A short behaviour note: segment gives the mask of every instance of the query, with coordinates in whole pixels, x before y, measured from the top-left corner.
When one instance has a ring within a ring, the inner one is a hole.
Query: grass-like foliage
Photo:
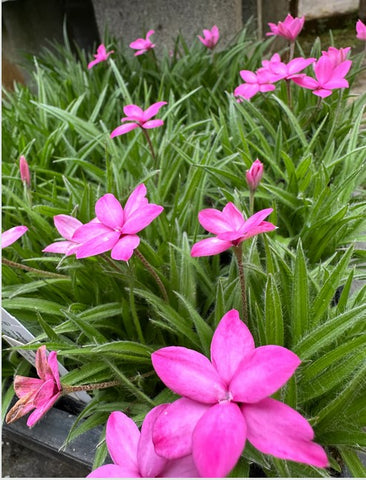
[[[326,449],[333,470],[324,470],[263,455],[248,444],[233,475],[246,476],[252,463],[260,465],[266,475],[285,477],[329,476],[346,464],[354,477],[366,474],[356,453],[366,446],[365,361],[366,286],[362,287],[364,254],[358,243],[365,240],[365,95],[353,98],[351,89],[336,90],[321,102],[312,92],[292,83],[292,106],[285,84],[278,83],[275,91],[258,95],[239,104],[231,93],[240,82],[239,71],[259,69],[262,59],[271,57],[272,39],[256,42],[246,28],[226,49],[212,53],[197,41],[190,47],[178,36],[174,51],[159,58],[152,51],[138,57],[112,39],[105,39],[106,49],[116,51],[109,59],[87,70],[89,58],[82,50],[75,55],[68,44],[54,46],[34,60],[32,87],[16,86],[14,93],[3,93],[3,231],[17,225],[27,225],[29,232],[2,253],[5,259],[60,276],[3,265],[3,307],[16,316],[36,337],[36,341],[25,347],[34,350],[42,344],[58,352],[58,357],[70,372],[62,380],[70,386],[119,379],[122,386],[97,391],[76,421],[68,440],[105,421],[112,410],[123,410],[140,423],[151,407],[175,398],[152,371],[150,354],[162,346],[181,345],[208,354],[214,329],[227,310],[242,309],[237,263],[229,251],[211,257],[191,258],[190,251],[194,243],[210,235],[198,223],[198,212],[204,208],[222,209],[229,201],[249,217],[249,191],[244,174],[257,157],[264,165],[264,176],[255,194],[254,209],[274,208],[269,219],[278,229],[243,242],[248,308],[248,324],[257,345],[278,344],[294,351],[303,360],[294,377],[274,396],[305,415],[315,430],[316,441]],[[141,232],[139,249],[166,288],[167,302],[153,276],[135,254],[128,262],[112,260],[109,254],[80,259],[41,252],[59,236],[52,221],[55,214],[73,215],[85,224],[95,217],[94,204],[105,193],[113,193],[123,205],[135,187],[144,182],[149,201],[164,207],[163,213]],[[145,109],[158,100],[168,103],[158,114],[165,126],[148,131],[157,156],[155,160],[140,128],[110,140],[109,133],[119,125],[125,104],[135,104]],[[13,349],[4,350],[4,412],[12,399],[10,381],[15,373],[26,375],[30,368]],[[19,176],[19,156],[25,155],[31,170],[31,190],[25,188]],[[347,78],[351,86],[361,68],[362,57],[351,57],[353,64]],[[107,450],[103,442],[96,453],[96,466],[102,464]],[[320,57],[322,45],[316,40],[311,56]]]

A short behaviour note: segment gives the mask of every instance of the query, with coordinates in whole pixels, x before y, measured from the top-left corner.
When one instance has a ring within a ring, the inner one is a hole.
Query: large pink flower
[[[340,88],[348,88],[348,81],[344,78],[350,69],[352,64],[352,60],[346,60],[336,64],[334,56],[328,54],[326,55],[322,55],[317,62],[313,64],[314,71],[316,78],[308,76],[293,76],[292,80],[299,85],[305,88],[312,90],[314,95],[324,98],[332,94],[332,90]]]
[[[254,72],[246,70],[239,71],[242,78],[246,83],[241,84],[234,90],[234,94],[236,97],[240,97],[238,101],[242,101],[242,98],[248,100],[259,92],[266,92],[275,90],[276,86],[272,84],[278,79],[271,72],[264,68],[261,68]]]
[[[198,37],[202,44],[206,46],[207,48],[212,49],[215,47],[218,42],[219,38],[219,30],[218,28],[215,24],[210,31],[209,29],[203,29],[203,37],[199,35],[198,36]]]
[[[356,34],[357,32],[356,38],[366,41],[366,25],[359,19],[356,24]]]
[[[114,51],[106,52],[106,49],[103,43],[97,48],[97,52],[98,53],[94,54],[95,59],[89,63],[87,68],[90,69],[95,65],[103,61],[106,61],[111,54],[115,52]]]
[[[246,439],[262,452],[284,459],[310,464],[322,468],[328,465],[327,457],[322,447],[313,442],[314,432],[305,418],[288,406],[269,397],[286,383],[300,363],[300,359],[288,349],[275,345],[271,345],[255,348],[253,337],[236,310],[230,310],[221,320],[213,336],[211,346],[211,361],[201,353],[182,347],[165,347],[151,354],[154,368],[161,379],[169,388],[183,397],[166,407],[156,420],[153,432],[153,440],[157,454],[172,459],[192,454],[199,473],[203,477],[225,477],[237,462],[245,446]]]
[[[60,382],[57,361],[57,352],[51,351],[47,358],[45,345],[38,348],[36,355],[36,368],[39,379],[16,375],[14,381],[14,390],[19,399],[15,405],[8,412],[6,418],[6,423],[12,423],[28,413],[34,409],[34,411],[29,417],[27,421],[27,426],[32,427],[55,403],[62,393],[62,388]]]
[[[283,22],[278,22],[277,25],[273,23],[267,23],[272,31],[265,34],[268,36],[274,35],[283,37],[292,42],[296,39],[303,27],[305,21],[305,17],[303,15],[301,18],[297,17],[293,17],[289,13],[286,18]]]
[[[125,124],[118,127],[110,133],[110,138],[114,138],[116,136],[124,134],[130,131],[139,127],[143,129],[150,129],[158,127],[164,124],[163,120],[158,119],[154,120],[149,120],[156,115],[162,106],[168,103],[164,101],[160,101],[151,105],[149,108],[144,111],[138,106],[133,104],[125,106],[123,110],[126,116],[120,119],[122,123],[127,122],[131,122]]]
[[[138,56],[145,53],[155,47],[155,44],[151,43],[150,36],[154,34],[156,32],[153,30],[149,30],[146,35],[146,38],[139,38],[136,40],[130,43],[130,48],[137,50],[134,55]]]
[[[245,240],[258,234],[274,230],[277,227],[271,223],[263,220],[274,210],[271,208],[262,210],[245,220],[242,214],[233,203],[229,202],[224,208],[222,212],[211,208],[200,211],[198,217],[202,226],[211,233],[213,233],[217,236],[202,240],[193,245],[191,252],[192,257],[215,255],[222,252],[233,246],[237,246]]]
[[[17,227],[12,227],[12,228],[3,232],[1,236],[1,248],[5,248],[13,243],[23,235],[28,229],[28,227],[24,226],[15,226]]]
[[[42,250],[44,252],[61,253],[67,256],[75,254],[80,245],[80,244],[72,240],[73,235],[75,232],[82,224],[80,221],[73,217],[68,215],[61,214],[54,216],[54,222],[56,227],[58,231],[66,240],[52,243]]]
[[[142,425],[141,434],[135,423],[123,413],[118,411],[112,412],[107,422],[106,431],[106,441],[109,453],[114,463],[101,466],[89,474],[87,478],[134,478],[175,477],[180,478],[197,477],[198,473],[191,455],[175,460],[168,460],[157,455],[152,441],[152,430],[156,420],[162,411],[166,408],[167,404],[163,404],[152,409],[146,416]]]
[[[275,53],[270,60],[266,60],[262,61],[263,67],[273,74],[273,81],[277,81],[283,79],[290,80],[293,76],[293,75],[297,74],[303,70],[312,63],[316,61],[316,58],[310,58],[306,59],[302,57],[295,58],[286,64],[282,62],[279,54]]]
[[[81,244],[76,251],[76,257],[79,259],[99,254],[111,250],[111,256],[113,259],[126,261],[130,259],[134,250],[140,244],[140,238],[135,234],[147,226],[163,211],[163,207],[155,204],[150,204],[146,197],[146,188],[144,184],[137,186],[128,199],[124,209],[113,194],[107,193],[97,201],[95,206],[96,218],[90,222],[78,228],[72,237],[72,241]]]

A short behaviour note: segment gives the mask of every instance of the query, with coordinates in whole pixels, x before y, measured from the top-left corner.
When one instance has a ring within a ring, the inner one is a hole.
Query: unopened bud
[[[27,187],[29,187],[31,186],[31,182],[29,166],[27,161],[24,156],[21,156],[19,162],[19,166],[21,179],[25,184],[26,182]]]
[[[264,169],[263,164],[259,161],[261,160],[256,159],[253,163],[249,170],[246,171],[246,180],[249,187],[251,191],[255,191],[259,184],[262,178]]]

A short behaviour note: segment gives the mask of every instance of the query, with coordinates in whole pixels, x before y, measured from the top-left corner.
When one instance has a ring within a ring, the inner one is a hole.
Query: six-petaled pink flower
[[[366,41],[366,25],[359,19],[356,24],[356,31],[357,33],[356,38]]]
[[[21,155],[19,162],[19,166],[20,174],[22,182],[26,184],[28,188],[31,186],[31,180],[29,166],[27,161],[25,157]]]
[[[203,29],[203,37],[199,35],[198,36],[198,37],[202,44],[206,46],[207,48],[212,49],[215,47],[218,42],[219,38],[219,30],[218,28],[215,24],[210,31],[209,29]]]
[[[164,101],[160,101],[151,105],[151,106],[144,111],[138,106],[133,104],[125,106],[123,110],[126,116],[120,119],[122,123],[127,122],[131,123],[126,123],[114,129],[110,135],[110,138],[114,138],[116,136],[124,134],[130,131],[139,127],[143,129],[151,129],[162,126],[164,124],[163,120],[159,119],[151,120],[150,119],[157,114],[161,107],[168,103]]]
[[[197,477],[198,473],[191,455],[175,460],[169,460],[161,457],[156,454],[152,440],[152,430],[157,418],[168,404],[162,404],[152,409],[146,416],[141,428],[141,433],[133,420],[121,412],[117,411],[112,412],[108,419],[106,429],[106,441],[109,453],[114,463],[104,465],[91,472],[87,478],[134,478],[175,477],[180,478]]]
[[[54,404],[62,394],[62,388],[60,383],[57,360],[57,352],[51,351],[47,358],[45,345],[38,348],[36,355],[36,368],[39,378],[32,378],[16,375],[14,381],[14,390],[19,399],[6,415],[6,422],[11,423],[17,420],[31,411],[34,410],[27,420],[27,426],[32,427]]]
[[[259,68],[255,73],[248,70],[243,70],[239,72],[242,78],[246,83],[239,85],[234,91],[234,96],[239,97],[238,102],[242,101],[243,98],[247,100],[251,98],[259,92],[266,92],[275,90],[276,86],[272,84],[277,80],[270,71],[264,68]]]
[[[264,169],[263,167],[263,163],[258,159],[256,159],[251,166],[249,170],[246,171],[246,180],[250,190],[254,192],[257,188],[262,178]]]
[[[87,68],[90,69],[95,65],[103,61],[106,61],[111,54],[115,52],[114,51],[106,52],[106,49],[103,43],[97,48],[97,52],[98,53],[94,54],[95,59],[89,63]]]
[[[72,240],[73,235],[77,229],[83,225],[80,221],[73,217],[68,215],[61,214],[54,216],[54,224],[58,231],[66,240],[55,242],[49,245],[45,249],[41,250],[44,252],[61,253],[67,256],[75,254],[80,245],[80,244]]]
[[[268,36],[274,35],[283,37],[292,42],[294,42],[297,37],[301,31],[303,27],[305,21],[305,17],[303,15],[301,18],[297,17],[293,17],[289,13],[286,18],[283,22],[278,22],[278,24],[268,23],[271,30],[272,31],[265,34]]]
[[[281,346],[271,345],[255,348],[253,337],[236,310],[230,310],[221,320],[213,336],[211,346],[211,361],[199,352],[183,347],[166,347],[152,353],[152,362],[155,370],[165,385],[182,397],[166,407],[156,420],[153,431],[153,440],[157,454],[172,459],[191,454],[201,477],[223,477],[227,475],[239,459],[247,440],[260,451],[280,458],[322,467],[328,466],[327,457],[322,447],[313,442],[314,432],[306,419],[287,405],[269,397],[287,382],[300,363],[300,359],[291,351]]]
[[[211,237],[200,241],[193,245],[190,255],[194,257],[207,256],[218,254],[228,249],[233,246],[237,246],[245,240],[258,234],[275,230],[276,226],[269,222],[263,220],[273,212],[272,208],[261,210],[245,220],[242,214],[233,203],[229,202],[224,208],[222,212],[211,208],[200,211],[198,217],[202,226],[211,233],[215,234],[217,237]]]
[[[334,63],[334,58],[328,55],[322,55],[317,62],[313,64],[314,71],[316,78],[311,77],[306,75],[297,77],[297,76],[292,77],[292,80],[299,85],[305,88],[312,90],[314,95],[324,98],[332,94],[332,90],[340,88],[348,88],[348,81],[344,78],[350,69],[352,64],[352,60],[346,60],[336,65]]]
[[[24,234],[28,229],[28,227],[24,226],[17,226],[3,232],[1,236],[1,248],[5,248],[10,245],[12,244]]]
[[[140,38],[130,43],[130,48],[137,50],[134,55],[137,56],[145,53],[155,47],[155,44],[151,43],[150,36],[154,34],[156,32],[153,30],[149,30],[146,35],[146,38]]]
[[[72,241],[80,244],[75,253],[77,259],[93,256],[111,250],[111,257],[116,260],[128,261],[132,255],[135,248],[137,248],[140,242],[140,238],[136,234],[147,226],[163,211],[163,207],[158,205],[149,203],[146,197],[146,188],[144,184],[139,184],[131,194],[128,199],[124,209],[113,194],[107,193],[97,201],[95,206],[96,218],[76,230],[73,235]]]
[[[316,58],[307,58],[299,57],[295,58],[286,64],[287,63],[281,62],[280,54],[276,53],[268,60],[263,60],[262,62],[263,68],[267,69],[273,76],[272,81],[278,81],[284,79],[288,80],[303,70],[312,63],[316,61]]]

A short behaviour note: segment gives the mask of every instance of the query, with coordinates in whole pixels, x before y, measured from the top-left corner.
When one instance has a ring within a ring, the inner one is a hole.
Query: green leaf
[[[300,239],[297,246],[293,277],[292,299],[291,326],[292,344],[296,344],[308,329],[309,317],[309,292],[308,279],[309,275],[307,270],[306,261],[301,242]]]
[[[273,274],[268,274],[265,292],[265,322],[266,342],[269,344],[273,344],[283,346],[284,344],[284,328],[282,310],[282,304]]]

